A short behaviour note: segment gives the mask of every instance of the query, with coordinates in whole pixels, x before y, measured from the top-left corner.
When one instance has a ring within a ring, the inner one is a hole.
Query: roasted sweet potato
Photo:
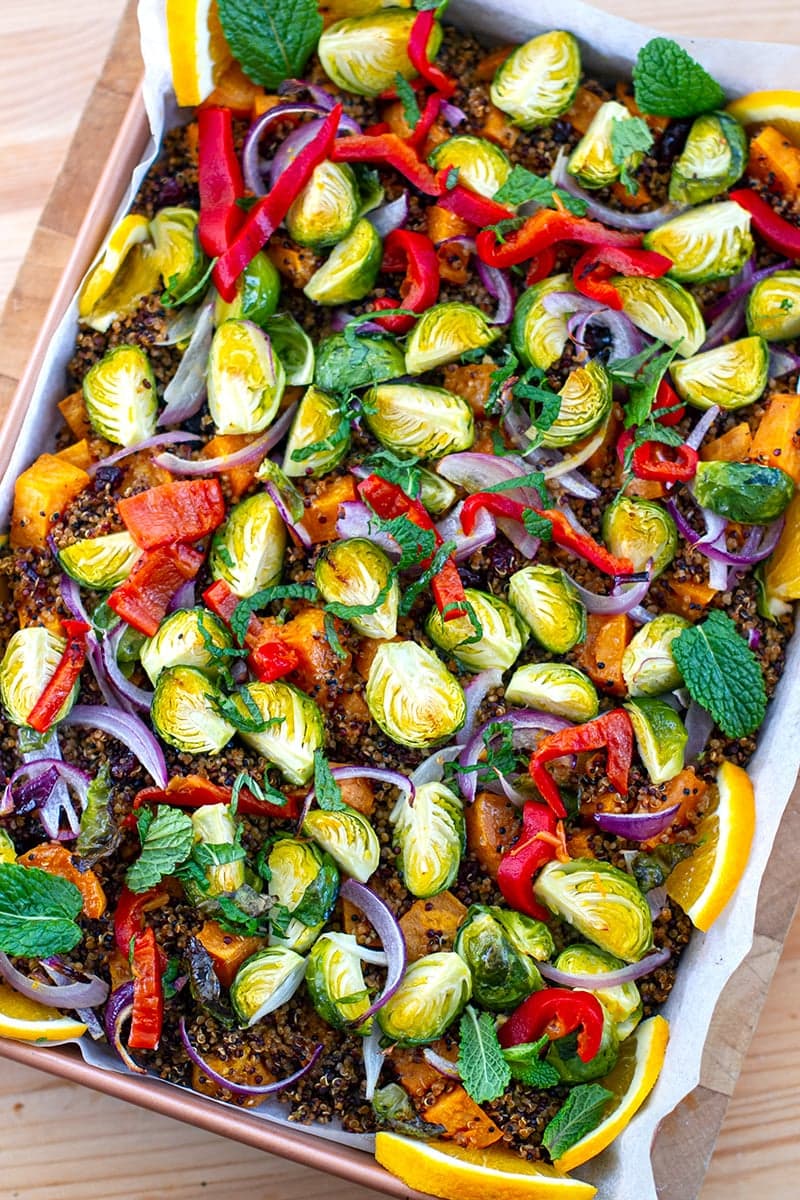
[[[303,517],[302,524],[314,544],[337,540],[336,524],[341,504],[357,500],[355,481],[352,476],[346,475],[326,483],[312,500]]]
[[[472,1099],[461,1085],[457,1085],[451,1090],[444,1093],[422,1110],[426,1120],[432,1123],[442,1125],[445,1130],[443,1137],[452,1139],[462,1146],[480,1150],[498,1141],[502,1136],[502,1131]]]
[[[77,440],[88,438],[92,431],[82,390],[79,390],[67,396],[58,403],[58,407],[70,431]]]
[[[203,1050],[203,1057],[210,1067],[232,1081],[243,1085],[260,1086],[271,1082],[276,1078],[265,1067],[262,1059],[258,1057],[252,1047],[244,1046],[234,1055],[227,1055],[224,1059],[213,1051]],[[226,1090],[210,1080],[198,1066],[192,1066],[192,1086],[194,1090],[217,1099],[230,1098]],[[255,1107],[263,1102],[263,1096],[254,1095],[237,1101],[242,1107]]]
[[[578,90],[571,106],[563,115],[563,120],[567,121],[581,135],[585,134],[598,110],[608,97],[600,95],[582,85]]]
[[[612,194],[615,200],[625,208],[635,210],[643,208],[652,203],[652,197],[644,183],[638,181],[637,190],[631,194],[621,181],[617,181],[612,186]]]
[[[654,500],[663,498],[666,494],[666,489],[663,483],[655,480],[646,480],[633,477],[627,483],[624,490],[624,495]]]
[[[578,659],[578,664],[599,688],[614,695],[624,695],[626,690],[622,672],[622,657],[633,633],[633,624],[627,614],[612,616],[589,614],[587,621],[587,636]]]
[[[283,102],[283,98],[275,94],[257,94],[254,98],[250,116],[253,122],[265,113]]]
[[[693,767],[685,769],[666,784],[666,802],[667,806],[677,803],[681,805],[680,809],[675,819],[675,823],[679,825],[688,825],[697,813],[699,806],[703,800],[708,789],[706,783],[698,776]]]
[[[296,652],[299,662],[297,668],[291,673],[290,680],[324,705],[349,671],[352,657],[348,652],[345,659],[340,659],[329,644],[324,626],[324,613],[320,608],[308,607],[300,612],[281,628],[281,639]],[[340,635],[344,632],[340,626]]]
[[[425,212],[426,231],[427,235],[436,245],[449,238],[468,234],[473,227],[461,217],[438,205],[431,205]]]
[[[491,878],[496,879],[502,853],[511,845],[519,830],[519,812],[506,797],[486,792],[479,792],[473,804],[466,807],[465,812],[468,848],[483,869]]]
[[[511,123],[507,115],[493,104],[489,102],[486,116],[481,127],[481,135],[508,152],[513,148],[520,135],[520,129]]]
[[[34,847],[18,857],[17,861],[27,867],[36,867],[50,874],[57,875],[67,880],[78,888],[83,899],[83,912],[88,918],[96,919],[102,916],[106,909],[106,896],[99,878],[91,869],[82,871],[78,869],[69,850],[60,842],[47,842]]]
[[[750,428],[748,422],[740,422],[725,433],[703,446],[700,452],[700,458],[705,461],[728,461],[735,462],[742,461],[749,456],[752,439]]]
[[[258,98],[264,94],[264,89],[249,79],[237,62],[233,61],[223,74],[216,87],[199,107],[229,107],[237,117],[249,117]]]
[[[247,937],[227,932],[214,920],[207,920],[196,936],[212,958],[215,972],[223,986],[230,987],[239,968],[245,960],[265,946],[264,939],[256,937]]]
[[[141,491],[167,483],[172,482],[173,476],[167,471],[157,465],[154,460],[156,451],[141,451],[127,457],[121,464],[123,475],[120,487],[122,491]]]
[[[44,547],[52,522],[77,496],[92,481],[86,471],[55,455],[43,454],[18,477],[15,484],[10,539],[12,548]]]
[[[208,458],[228,456],[252,442],[257,435],[246,434],[230,435],[217,434],[205,444],[199,457]],[[227,480],[232,500],[237,501],[249,490],[255,479],[259,464],[252,462],[223,472],[222,477]]]
[[[781,467],[796,483],[800,483],[800,395],[792,393],[773,395],[753,437],[748,456],[752,460],[768,466]]]
[[[443,1076],[424,1058],[420,1049],[396,1047],[392,1052],[391,1061],[403,1087],[413,1099],[420,1100],[438,1090],[442,1090],[447,1086]]]
[[[666,598],[667,610],[681,616],[691,621],[697,621],[705,615],[708,606],[716,594],[716,590],[705,583],[691,580],[680,581],[674,580],[668,586]]]
[[[446,282],[458,284],[466,284],[469,278],[470,251],[463,244],[444,241],[437,249],[437,259],[439,266],[439,274]]]
[[[458,928],[465,918],[467,909],[451,892],[445,891],[429,899],[418,899],[399,921],[406,944],[408,960],[415,961],[427,954],[440,950],[450,950]]]
[[[483,57],[475,69],[474,74],[476,80],[487,82],[491,81],[502,64],[513,52],[516,47],[512,43],[494,48]]]
[[[285,235],[277,234],[271,239],[266,252],[276,268],[295,288],[301,289],[306,286],[319,265],[321,261],[310,248],[298,245]]]
[[[769,190],[777,192],[792,200],[795,206],[800,202],[800,148],[792,144],[786,136],[772,126],[765,126],[750,143],[748,170],[749,176],[765,184]]]
[[[473,363],[464,365],[452,364],[445,366],[443,386],[448,390],[460,396],[468,402],[476,416],[483,416],[489,398],[492,376],[497,369],[495,363]]]
[[[85,438],[72,444],[57,452],[57,457],[86,472],[94,460],[88,442]]]

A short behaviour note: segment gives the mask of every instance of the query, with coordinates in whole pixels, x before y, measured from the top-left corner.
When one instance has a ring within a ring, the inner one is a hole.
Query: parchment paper
[[[657,1200],[649,1153],[659,1122],[698,1084],[702,1053],[713,1011],[724,986],[751,947],[758,889],[780,821],[800,767],[800,630],[789,646],[785,671],[760,734],[758,749],[748,769],[755,787],[758,813],[755,841],[745,875],[727,909],[707,935],[696,933],[682,959],[675,987],[663,1011],[672,1029],[665,1065],[653,1093],[626,1130],[604,1154],[573,1173],[599,1186],[599,1200]],[[629,76],[638,48],[656,32],[627,20],[604,14],[577,0],[540,0],[533,12],[527,0],[452,0],[447,18],[494,41],[519,42],[552,27],[570,30],[580,39],[585,64],[601,75]],[[800,78],[800,46],[678,38],[724,86],[730,96],[765,88],[796,87]],[[64,395],[66,366],[72,355],[77,327],[75,302],[65,315],[50,346],[8,470],[0,488],[0,521],[7,522],[16,475],[53,442],[53,404]],[[134,173],[118,215],[126,210],[153,158],[164,130],[186,118],[172,95],[163,0],[138,0],[146,74],[144,96],[153,137],[147,154]],[[86,1061],[102,1070],[124,1070],[112,1051],[85,1038],[78,1043]],[[308,1127],[315,1135],[371,1149],[371,1138],[345,1133],[331,1125]],[[279,1102],[270,1102],[257,1111],[248,1110],[246,1118],[286,1122]]]

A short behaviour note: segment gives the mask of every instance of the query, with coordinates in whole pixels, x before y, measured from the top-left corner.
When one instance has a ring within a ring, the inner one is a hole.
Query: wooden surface
[[[117,44],[112,68],[104,74],[74,146],[68,147],[123,12],[123,0],[25,0],[3,0],[0,11],[3,70],[0,74],[0,305],[10,297],[0,328],[0,413],[9,400],[59,272],[63,268],[83,213],[136,80],[139,66],[130,22]],[[668,1200],[789,1200],[800,1194],[800,920],[792,926],[738,1083],[734,1083],[790,919],[796,885],[796,850],[800,843],[800,808],[795,804],[784,825],[759,906],[758,934],[753,954],[725,992],[703,1067],[703,1085],[673,1121],[671,1141],[656,1144],[657,1172]],[[4,1129],[0,1200],[150,1200],[157,1196],[177,1200],[237,1200],[243,1191],[277,1200],[359,1199],[379,1195],[310,1171],[0,1059],[0,1127]],[[709,0],[702,6],[687,0],[598,0],[601,7],[669,30],[699,35],[800,41],[800,16],[794,0],[769,0],[759,5],[757,25],[745,0]],[[687,1184],[678,1192],[668,1183],[685,1160],[697,1177],[731,1093],[732,1097],[704,1187]],[[31,245],[16,286],[13,279]]]

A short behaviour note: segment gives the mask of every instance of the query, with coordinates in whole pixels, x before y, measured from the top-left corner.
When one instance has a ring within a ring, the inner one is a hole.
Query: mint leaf
[[[408,615],[411,611],[416,600],[423,590],[428,587],[435,576],[441,571],[449,557],[453,554],[456,545],[455,541],[446,541],[437,549],[428,566],[418,578],[405,591],[400,602],[399,610],[402,615]],[[459,603],[458,608],[464,608],[463,604]]]
[[[180,810],[159,804],[154,818],[147,829],[139,858],[128,869],[125,879],[128,888],[135,893],[142,893],[155,886],[165,876],[172,874],[177,866],[190,857],[194,840],[194,832],[191,818]]]
[[[398,486],[412,499],[419,497],[421,489],[421,480],[419,462],[417,458],[413,457],[409,459],[399,457],[389,450],[382,448],[372,454],[361,463],[363,467],[381,478]]]
[[[218,0],[218,10],[225,37],[235,57],[251,80],[273,90],[286,79],[299,77],[322,32],[323,23],[315,0]]]
[[[688,117],[721,107],[725,100],[723,89],[682,47],[669,38],[657,37],[646,44],[639,52],[633,72],[636,104],[645,113],[675,117]]]
[[[314,785],[315,799],[319,808],[326,811],[348,811],[348,805],[343,801],[341,789],[333,775],[329,764],[323,752],[317,748],[314,754]]]
[[[68,952],[81,940],[82,932],[75,920],[82,908],[82,895],[74,884],[63,878],[34,867],[26,867],[16,863],[0,863],[0,951],[13,955],[41,957]]]
[[[424,529],[417,525],[405,513],[397,517],[386,519],[381,519],[374,515],[369,519],[379,530],[390,535],[398,545],[401,551],[401,558],[397,565],[398,570],[403,571],[432,556],[436,548],[436,539],[434,531],[430,529]]]
[[[540,1056],[543,1049],[550,1044],[549,1036],[545,1035],[533,1043],[523,1043],[503,1049],[502,1053],[508,1064],[513,1078],[531,1087],[547,1088],[557,1085],[562,1081],[558,1071],[550,1064],[541,1060]]]
[[[547,493],[544,473],[540,471],[533,471],[517,477],[513,477],[483,488],[482,491],[486,493],[499,493],[520,488],[532,488],[536,490],[543,506],[549,506],[550,498]]]
[[[524,509],[522,516],[525,529],[528,534],[543,541],[550,541],[552,538],[552,523],[547,517],[540,514],[531,509]]]
[[[231,629],[240,645],[244,643],[251,615],[276,600],[291,599],[303,599],[313,603],[317,598],[317,589],[312,585],[289,584],[270,587],[240,601],[235,609],[230,623]]]
[[[398,98],[402,104],[405,123],[412,132],[420,120],[421,115],[415,92],[403,75],[398,71],[395,77],[395,88]]]
[[[594,1129],[601,1121],[608,1100],[612,1098],[612,1092],[597,1083],[574,1086],[564,1104],[545,1128],[542,1139],[543,1144],[554,1161]]]
[[[511,1079],[511,1070],[503,1055],[498,1039],[493,1018],[487,1013],[479,1013],[469,1004],[461,1018],[459,1028],[459,1050],[458,1065],[464,1087],[473,1100],[477,1103],[492,1100],[503,1094]]]
[[[653,144],[653,136],[645,121],[641,117],[631,117],[616,119],[612,122],[611,137],[612,162],[621,167],[621,180],[629,195],[635,195],[638,190],[638,182],[632,173],[640,163],[642,155],[648,151]]]
[[[553,184],[549,178],[537,175],[521,166],[515,165],[506,180],[493,197],[498,203],[505,204],[515,208],[525,203],[534,202],[544,207],[557,208],[554,196],[569,211],[576,215],[583,216],[587,210],[587,203]]]
[[[757,659],[728,616],[718,611],[712,611],[704,622],[683,631],[671,646],[673,657],[684,678],[685,685],[693,699],[712,715],[716,723],[729,737],[740,738],[752,733],[760,726],[765,714],[766,696],[762,672]]]
[[[325,609],[323,620],[325,637],[330,647],[336,656],[341,661],[347,660],[347,652],[343,646],[337,632],[333,613]]]
[[[272,786],[264,776],[263,782],[257,781],[248,771],[241,771],[235,778],[233,786],[230,807],[232,816],[236,813],[241,791],[246,787],[255,800],[269,803],[279,807],[286,806],[287,798],[285,794]]]

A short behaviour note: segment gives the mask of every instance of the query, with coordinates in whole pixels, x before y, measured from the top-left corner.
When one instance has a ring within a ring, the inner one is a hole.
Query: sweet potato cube
[[[13,548],[44,547],[52,522],[77,496],[91,481],[86,471],[55,455],[43,454],[18,477],[15,485],[10,540]]]
[[[245,960],[264,947],[264,939],[257,937],[248,937],[227,932],[214,920],[207,920],[198,933],[198,939],[212,958],[215,972],[223,986],[230,987],[239,968]]]
[[[429,899],[418,899],[399,921],[406,944],[408,960],[413,962],[431,952],[451,949],[458,928],[465,918],[467,909],[451,892],[445,891]]]

